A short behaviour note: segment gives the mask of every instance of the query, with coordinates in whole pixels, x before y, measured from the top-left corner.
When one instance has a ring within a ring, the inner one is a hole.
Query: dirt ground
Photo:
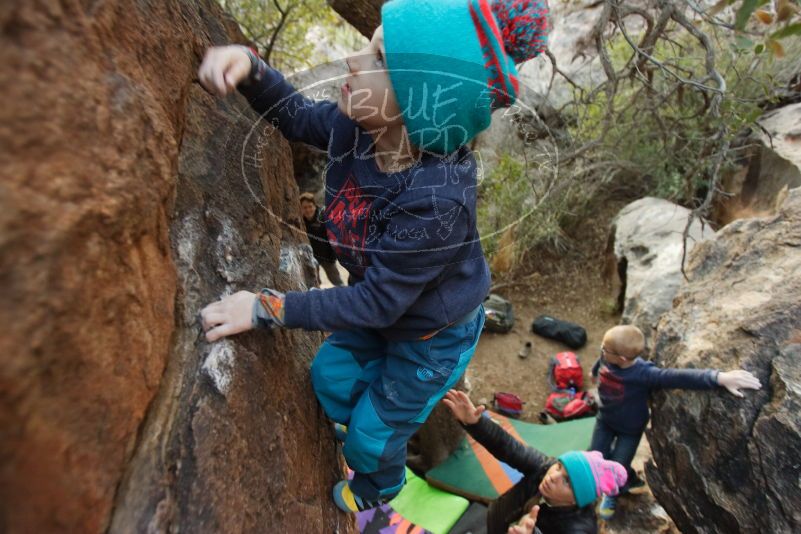
[[[490,406],[495,392],[502,391],[515,393],[526,402],[521,419],[536,423],[550,391],[547,379],[548,362],[555,353],[572,349],[556,342],[531,333],[531,323],[538,315],[548,315],[580,324],[587,330],[588,341],[584,347],[573,351],[578,355],[585,373],[585,388],[591,388],[590,371],[599,354],[603,335],[607,329],[619,323],[620,315],[616,308],[618,289],[605,272],[607,239],[612,219],[625,203],[606,206],[574,231],[572,249],[562,257],[543,257],[534,272],[513,281],[499,280],[496,292],[513,303],[516,317],[514,329],[506,334],[483,333],[467,374],[473,400]],[[600,532],[608,534],[671,533],[679,532],[647,488],[640,493],[622,496],[619,500],[617,515],[609,522],[600,522]],[[643,465],[651,456],[647,440],[643,438],[632,465],[644,480]],[[532,341],[533,349],[529,358],[520,359],[517,354],[526,341]]]

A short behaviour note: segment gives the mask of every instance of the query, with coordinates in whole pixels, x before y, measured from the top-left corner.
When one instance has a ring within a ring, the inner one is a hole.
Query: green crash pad
[[[401,492],[389,503],[392,509],[410,522],[434,534],[447,534],[468,508],[469,502],[464,498],[433,487],[423,479],[417,476],[407,468],[406,473],[406,484]]]
[[[495,458],[468,435],[455,451],[442,463],[426,473],[426,479],[431,485],[472,500],[488,503],[504,493],[522,478],[522,474]],[[589,446],[595,421],[593,417],[549,425],[534,424],[521,421],[488,411],[484,412],[520,441],[539,450],[549,456],[556,456],[571,450],[586,450]]]

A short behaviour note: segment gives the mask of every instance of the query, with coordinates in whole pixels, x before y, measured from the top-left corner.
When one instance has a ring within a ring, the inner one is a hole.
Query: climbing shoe
[[[369,501],[356,496],[351,490],[346,480],[342,480],[335,485],[333,489],[333,498],[336,505],[339,509],[346,513],[355,513],[380,506],[386,502],[381,500],[375,501]]]
[[[346,441],[347,435],[347,426],[339,423],[334,423],[333,427],[334,427],[335,436],[337,440],[343,443]]]
[[[599,513],[599,517],[604,520],[610,520],[614,516],[616,508],[616,498],[604,495],[600,505]]]

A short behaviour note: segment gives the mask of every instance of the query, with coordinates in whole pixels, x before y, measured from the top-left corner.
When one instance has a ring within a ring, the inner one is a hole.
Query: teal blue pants
[[[436,404],[463,374],[474,353],[484,322],[484,309],[480,307],[464,319],[429,338],[409,341],[389,341],[371,330],[356,330],[335,332],[328,337],[318,352],[311,368],[312,383],[318,399],[328,416],[334,421],[348,425],[348,433],[343,450],[346,461],[355,474],[349,485],[356,495],[366,500],[390,499],[399,492],[405,481],[406,446],[409,439],[425,421]]]

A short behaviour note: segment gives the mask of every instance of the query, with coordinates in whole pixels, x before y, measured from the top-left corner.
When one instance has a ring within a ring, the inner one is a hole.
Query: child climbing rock
[[[599,496],[615,495],[626,482],[626,470],[618,463],[604,459],[599,452],[570,451],[554,459],[531,447],[522,444],[487,417],[483,417],[484,406],[476,408],[465,392],[450,390],[442,401],[476,441],[497,458],[523,474],[524,478],[490,505],[487,517],[487,534],[531,534],[535,525],[544,534],[593,534],[597,532],[597,522],[593,504]],[[508,526],[520,518],[526,512],[526,516],[515,525]]]
[[[664,369],[640,358],[645,348],[645,338],[639,328],[631,325],[619,325],[605,332],[599,358],[592,368],[593,378],[600,376],[599,388],[600,406],[589,450],[601,452],[605,458],[619,462],[627,469],[629,482],[622,492],[644,485],[632,470],[631,464],[650,416],[647,402],[650,391],[657,389],[677,388],[682,389],[712,389],[721,386],[737,397],[744,397],[739,389],[760,389],[761,385],[758,379],[746,370],[722,372],[710,369]],[[602,501],[599,513],[602,518],[608,520],[614,516],[616,505],[616,497],[607,495]]]
[[[484,319],[480,306],[491,285],[476,226],[477,163],[466,143],[490,124],[492,111],[514,104],[519,86],[515,65],[544,50],[547,25],[545,0],[392,0],[382,6],[382,22],[364,50],[346,60],[349,70],[338,102],[315,102],[305,98],[251,50],[236,45],[209,48],[198,73],[204,87],[222,97],[237,89],[259,113],[278,127],[286,139],[305,142],[327,152],[325,225],[338,260],[350,272],[350,286],[284,294],[269,288],[257,293],[241,291],[205,307],[200,314],[209,342],[259,326],[333,331],[320,349],[311,368],[313,389],[329,418],[348,427],[342,451],[355,476],[334,486],[334,500],[341,509],[352,512],[372,507],[395,496],[403,486],[407,441],[464,371],[475,350]]]

